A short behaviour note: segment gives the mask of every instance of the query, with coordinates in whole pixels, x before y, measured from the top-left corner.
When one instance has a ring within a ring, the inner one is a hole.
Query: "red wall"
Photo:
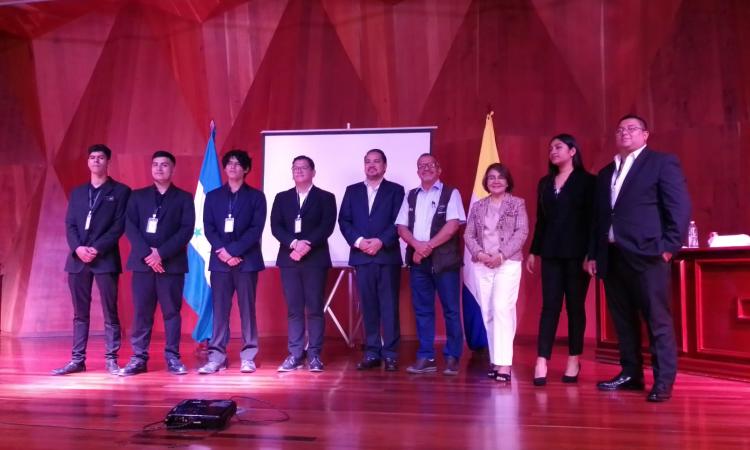
[[[750,3],[742,1],[684,0],[595,0],[568,2],[549,0],[406,0],[402,1],[300,0],[187,0],[181,1],[73,0],[0,7],[0,259],[3,275],[1,331],[20,336],[70,334],[72,313],[62,266],[65,255],[63,220],[68,192],[86,179],[85,148],[92,143],[105,142],[115,151],[112,176],[137,188],[149,183],[148,158],[155,149],[169,149],[178,156],[176,184],[190,191],[194,190],[210,119],[217,121],[220,152],[236,147],[249,148],[257,162],[249,183],[259,184],[262,164],[259,131],[269,129],[366,127],[438,125],[433,149],[443,164],[445,181],[459,186],[467,203],[475,172],[485,112],[492,105],[501,159],[513,169],[517,193],[529,200],[533,215],[536,182],[546,169],[546,145],[551,135],[569,131],[581,140],[587,167],[596,171],[611,159],[614,123],[621,114],[634,111],[650,119],[652,146],[677,153],[685,166],[702,241],[710,230],[726,233],[747,231],[750,215],[747,210],[749,158],[740,156],[747,147],[748,103],[750,96]],[[260,278],[259,322],[263,335],[285,334],[285,313],[276,270],[268,270]],[[519,308],[519,334],[534,335],[540,305],[538,276],[523,277]],[[122,313],[127,326],[132,316],[128,274],[122,277]],[[402,299],[403,332],[414,334],[406,285]],[[185,311],[186,331],[195,322],[190,312]],[[589,302],[590,322],[594,320],[593,299]]]

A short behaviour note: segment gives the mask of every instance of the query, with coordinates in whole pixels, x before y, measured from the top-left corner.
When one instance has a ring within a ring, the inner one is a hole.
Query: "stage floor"
[[[286,354],[284,338],[262,338],[257,373],[239,374],[238,340],[230,342],[231,366],[227,371],[202,377],[195,372],[205,358],[188,339],[183,339],[183,360],[192,372],[183,376],[167,375],[161,355],[162,342],[153,342],[148,373],[128,378],[107,375],[103,369],[101,337],[91,339],[87,373],[58,377],[48,375],[50,370],[63,364],[69,357],[70,338],[17,339],[0,336],[0,449],[176,448],[199,449],[259,448],[462,449],[597,449],[616,448],[653,449],[729,449],[750,448],[750,384],[679,374],[672,401],[661,404],[646,403],[644,393],[598,393],[595,381],[613,376],[618,367],[594,362],[592,348],[587,348],[578,385],[563,385],[559,380],[564,362],[564,350],[557,346],[547,387],[532,386],[535,346],[530,342],[517,344],[512,382],[506,386],[485,378],[486,357],[465,353],[459,376],[409,375],[402,370],[410,363],[417,343],[404,342],[399,373],[354,370],[361,353],[346,347],[340,339],[328,338],[324,351],[325,372],[317,374],[301,371],[279,375],[275,369]],[[173,405],[186,398],[224,399],[232,397],[238,403],[239,413],[223,431],[143,431],[144,426],[161,421]],[[125,343],[120,363],[126,363],[130,347]]]

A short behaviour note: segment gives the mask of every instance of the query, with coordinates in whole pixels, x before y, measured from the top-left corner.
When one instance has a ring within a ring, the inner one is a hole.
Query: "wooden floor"
[[[358,372],[354,368],[360,354],[334,339],[328,339],[323,357],[327,370],[319,375],[303,371],[279,375],[275,369],[286,353],[283,338],[262,339],[259,371],[249,375],[239,374],[237,361],[225,372],[204,377],[194,371],[203,362],[192,343],[183,344],[183,359],[192,372],[180,377],[167,374],[159,351],[153,352],[149,373],[129,378],[110,376],[102,370],[102,339],[92,339],[87,373],[61,377],[48,376],[49,370],[64,363],[69,354],[69,339],[15,339],[0,337],[0,449],[172,448],[197,449],[225,448],[300,449],[337,448],[387,449],[398,448],[429,449],[607,449],[750,449],[750,384],[679,374],[674,399],[661,405],[645,402],[645,393],[602,393],[595,390],[595,380],[612,376],[618,367],[594,362],[590,348],[584,356],[580,384],[567,386],[559,382],[564,356],[561,352],[552,363],[551,382],[542,389],[530,384],[535,353],[533,343],[517,344],[512,384],[502,385],[485,378],[486,361],[483,356],[464,356],[460,376],[450,378],[439,374],[415,376],[404,373]],[[234,397],[241,411],[226,429],[220,432],[155,430],[143,431],[144,426],[162,420],[171,407],[184,398],[227,398]],[[401,362],[410,362],[416,343],[405,342]],[[155,342],[151,348],[160,350],[162,342]],[[230,350],[235,350],[239,343],[232,341]]]

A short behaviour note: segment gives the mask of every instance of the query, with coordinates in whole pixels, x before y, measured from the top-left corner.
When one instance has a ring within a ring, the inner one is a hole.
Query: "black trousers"
[[[643,363],[641,348],[641,314],[646,324],[650,342],[650,349],[655,382],[670,384],[674,383],[677,369],[677,349],[670,303],[670,264],[663,261],[662,257],[643,258],[642,270],[635,270],[616,246],[610,244],[607,274],[604,279],[608,310],[616,328],[619,344],[621,366],[624,374],[635,377],[642,377]]]
[[[379,358],[397,358],[400,339],[399,303],[399,290],[401,269],[399,265],[387,265],[371,263],[356,266],[356,279],[361,302],[364,328],[365,332],[365,356]],[[381,336],[381,324],[382,326],[382,339]]]
[[[99,292],[104,322],[105,340],[105,359],[116,359],[121,343],[121,327],[119,318],[117,301],[119,273],[93,273],[87,265],[78,273],[68,273],[68,282],[74,310],[72,360],[77,362],[85,361],[90,325],[90,313],[92,298],[92,286],[95,279]]]
[[[243,345],[240,354],[241,359],[251,361],[256,357],[258,350],[258,335],[255,304],[258,275],[257,271],[243,272],[238,268],[233,268],[228,272],[221,272],[213,271],[210,275],[213,298],[213,331],[209,346],[209,360],[214,362],[223,363],[226,359],[226,350],[230,335],[229,323],[232,304],[232,298],[235,292],[237,293],[237,301],[240,315]]]
[[[568,339],[569,355],[573,356],[582,354],[585,329],[586,325],[585,302],[590,277],[583,269],[583,258],[542,258],[541,272],[542,278],[542,308],[539,325],[538,350],[538,356],[550,359],[564,299],[568,318]]]
[[[157,301],[160,306],[164,322],[165,336],[165,356],[167,360],[179,358],[179,348],[181,332],[181,318],[180,314],[184,281],[184,274],[177,274],[146,272],[133,272],[132,287],[134,306],[134,314],[131,338],[131,343],[135,357],[147,362],[149,356],[148,349],[150,344]]]
[[[294,268],[282,267],[280,270],[283,289],[288,309],[288,353],[300,359],[305,353],[305,331],[307,328],[308,340],[308,352],[310,356],[319,356],[322,350],[325,325],[324,316],[324,291],[328,268]]]

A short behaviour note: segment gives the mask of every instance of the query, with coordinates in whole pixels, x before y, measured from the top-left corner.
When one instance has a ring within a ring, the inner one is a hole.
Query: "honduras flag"
[[[196,218],[193,236],[188,247],[188,257],[189,271],[185,279],[184,294],[187,304],[198,314],[198,321],[192,334],[193,339],[199,342],[209,339],[212,333],[213,320],[212,295],[208,270],[211,246],[204,234],[203,219],[203,210],[206,193],[221,187],[221,180],[215,143],[215,125],[211,120],[209,136],[194,198],[194,205]]]
[[[471,267],[471,253],[465,248],[464,255],[464,265],[463,274],[464,284],[462,292],[462,304],[465,334],[468,347],[472,350],[478,350],[488,346],[486,331],[482,317],[480,307],[476,299],[476,284]],[[486,120],[474,183],[470,203],[470,209],[476,201],[485,195],[482,182],[485,170],[490,164],[500,162],[495,137],[492,117],[493,113],[491,112],[486,116]]]

